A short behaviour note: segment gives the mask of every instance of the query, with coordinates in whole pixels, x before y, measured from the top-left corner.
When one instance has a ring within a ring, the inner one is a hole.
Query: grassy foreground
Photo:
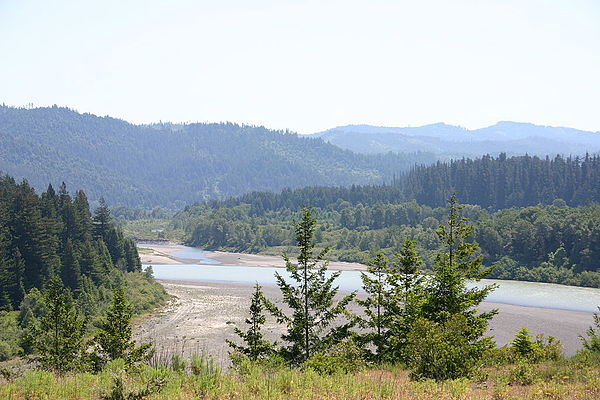
[[[7,375],[8,381],[0,386],[0,398],[5,399],[229,399],[443,399],[589,399],[600,398],[600,364],[588,357],[577,357],[570,360],[536,364],[511,364],[506,366],[483,369],[480,378],[452,380],[439,383],[432,381],[411,381],[406,370],[395,368],[365,370],[355,373],[320,374],[312,370],[296,370],[284,368],[271,369],[250,365],[240,371],[221,373],[218,368],[204,360],[197,358],[188,365],[184,360],[175,365],[152,367],[143,365],[127,373],[121,360],[114,361],[98,375],[86,373],[71,374],[61,377],[45,371],[33,370],[13,379]]]

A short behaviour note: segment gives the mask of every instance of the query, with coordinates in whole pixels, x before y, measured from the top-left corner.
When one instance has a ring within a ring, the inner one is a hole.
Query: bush
[[[517,367],[510,371],[509,376],[509,383],[512,384],[529,385],[533,383],[537,380],[537,377],[533,367],[529,362],[523,360],[518,363]]]
[[[476,370],[484,353],[492,347],[493,341],[489,338],[472,342],[468,339],[470,330],[466,319],[463,315],[455,314],[443,325],[424,319],[418,320],[408,337],[408,365],[411,369],[411,378],[416,379],[430,378],[438,381],[468,377]]]
[[[531,337],[527,328],[523,327],[517,331],[511,345],[516,354],[526,359],[534,359],[538,358],[538,353],[541,351],[536,343]]]
[[[178,354],[174,354],[171,359],[171,367],[173,371],[180,373],[184,373],[187,367],[187,361],[184,359]]]
[[[561,342],[552,336],[537,335],[535,340],[532,339],[527,328],[522,327],[516,334],[515,338],[511,344],[511,348],[514,352],[515,357],[531,361],[556,361],[563,358],[563,350]]]
[[[564,357],[563,348],[561,342],[552,336],[545,337],[545,336],[540,334],[536,336],[536,344],[540,350],[539,353],[539,360],[557,361]]]
[[[302,365],[302,369],[310,369],[321,374],[326,374],[330,375],[338,373],[353,373],[365,367],[365,363],[363,359],[361,350],[352,341],[348,341],[339,344],[332,349],[328,354],[317,354],[312,356]]]
[[[584,348],[592,352],[600,352],[600,314],[594,314],[594,325],[589,327],[586,333],[587,338],[580,336]],[[598,308],[600,311],[600,306]]]
[[[5,361],[11,359],[14,355],[13,350],[11,345],[5,341],[0,341],[0,361]]]

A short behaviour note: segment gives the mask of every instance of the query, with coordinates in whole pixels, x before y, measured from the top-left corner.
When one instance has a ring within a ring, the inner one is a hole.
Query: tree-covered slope
[[[50,182],[60,184],[63,180],[71,187],[81,187],[93,201],[104,195],[109,203],[145,207],[157,206],[176,207],[206,199],[227,197],[255,190],[280,190],[287,187],[300,187],[310,185],[341,185],[375,183],[386,181],[417,163],[428,163],[434,160],[432,154],[412,154],[362,155],[338,148],[319,139],[302,137],[290,132],[268,130],[262,127],[244,126],[229,123],[209,124],[158,124],[147,126],[134,125],[118,119],[78,113],[70,109],[57,107],[29,109],[0,106],[0,170],[17,178],[27,178],[34,187],[42,189]]]

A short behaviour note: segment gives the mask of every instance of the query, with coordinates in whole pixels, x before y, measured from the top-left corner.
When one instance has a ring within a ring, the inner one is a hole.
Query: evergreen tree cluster
[[[51,185],[39,196],[26,180],[18,185],[13,178],[4,175],[0,180],[0,309],[18,309],[27,292],[35,288],[42,288],[54,277],[58,277],[76,298],[88,299],[91,307],[97,286],[113,287],[115,283],[116,271],[141,271],[141,264],[135,244],[132,240],[124,237],[122,231],[112,223],[109,209],[103,200],[92,216],[86,194],[80,190],[71,196],[63,183],[57,193]]]
[[[442,206],[450,193],[459,192],[463,202],[495,210],[513,207],[521,207],[539,204],[552,204],[555,200],[560,199],[573,206],[582,205],[592,202],[600,202],[600,156],[566,157],[561,156],[540,158],[536,156],[523,156],[507,158],[505,154],[501,154],[496,158],[488,155],[474,160],[470,159],[455,160],[443,163],[439,162],[432,166],[418,166],[399,180],[406,198],[415,199],[418,203],[435,207]]]
[[[254,217],[261,217],[275,211],[299,209],[309,204],[317,208],[339,210],[349,205],[370,207],[380,204],[384,205],[405,203],[415,200],[417,204],[436,208],[445,206],[446,199],[453,193],[460,193],[463,203],[477,205],[490,211],[514,207],[522,207],[559,203],[571,206],[576,206],[600,202],[600,156],[540,158],[536,156],[522,156],[508,157],[502,154],[495,158],[490,156],[473,159],[465,159],[413,167],[410,171],[396,177],[388,185],[355,185],[344,187],[311,186],[297,189],[284,189],[280,193],[266,192],[253,192],[224,200],[213,200],[186,207],[179,215],[193,214],[198,209],[209,209],[232,208],[242,205],[249,207],[247,213]],[[353,225],[357,226],[386,224],[378,215],[367,215]]]
[[[477,244],[468,240],[475,228],[460,214],[462,209],[454,195],[449,202],[449,216],[436,232],[444,246],[437,255],[432,274],[425,278],[421,260],[412,241],[406,240],[393,261],[381,253],[375,255],[366,273],[362,273],[363,285],[367,297],[357,302],[365,309],[361,315],[351,315],[346,307],[354,300],[355,293],[339,296],[335,281],[340,272],[327,273],[327,263],[324,259],[328,248],[315,252],[316,219],[310,207],[301,210],[301,218],[295,225],[298,259],[296,263],[284,254],[289,279],[285,279],[279,272],[275,275],[281,292],[283,307],[265,298],[257,284],[250,308],[250,317],[246,321],[249,331],[235,330],[245,344],[229,343],[233,350],[233,360],[240,353],[254,361],[261,361],[277,353],[291,366],[305,365],[320,372],[331,372],[336,369],[348,370],[355,361],[352,348],[368,362],[402,364],[410,366],[414,378],[454,379],[472,374],[480,364],[484,353],[495,346],[493,339],[484,336],[490,320],[498,310],[480,313],[477,307],[496,286],[468,287],[467,280],[478,281],[489,274],[490,268],[484,268]],[[267,345],[260,330],[267,320],[262,308],[267,309],[285,329],[281,337],[284,346]],[[363,329],[359,332],[354,330],[356,326]]]

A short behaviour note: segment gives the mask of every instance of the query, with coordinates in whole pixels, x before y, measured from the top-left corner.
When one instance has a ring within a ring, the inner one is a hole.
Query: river
[[[545,283],[501,280],[482,280],[474,285],[480,286],[496,283],[499,287],[487,297],[485,301],[524,306],[578,311],[595,312],[600,304],[600,289],[578,287]],[[158,279],[171,280],[226,282],[251,284],[272,285],[276,284],[274,273],[278,272],[287,277],[285,269],[270,267],[255,267],[222,265],[217,261],[210,259],[207,252],[199,249],[183,246],[175,246],[182,249],[171,255],[180,258],[195,260],[196,264],[153,265],[154,276]],[[361,271],[342,271],[337,283],[342,291],[361,291]]]

